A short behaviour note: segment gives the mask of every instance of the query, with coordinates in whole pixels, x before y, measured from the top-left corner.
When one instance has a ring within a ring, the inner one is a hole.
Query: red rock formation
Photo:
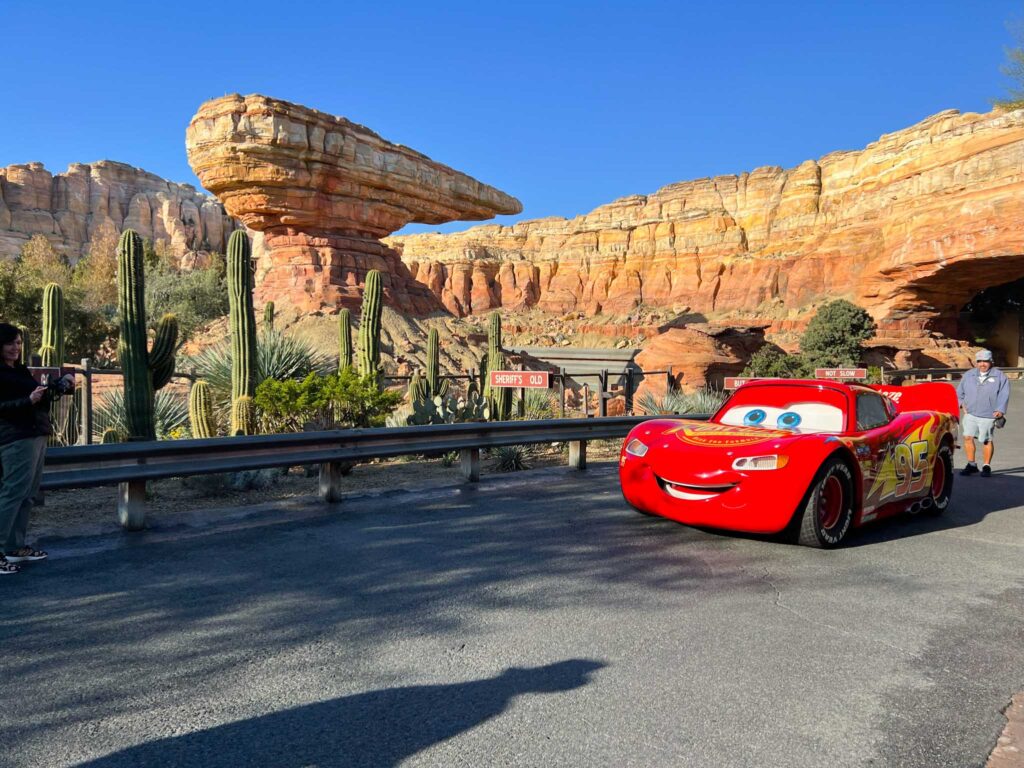
[[[411,273],[457,315],[481,312],[497,307],[535,306],[553,312],[624,313],[641,303],[664,306],[682,304],[719,322],[795,319],[798,328],[806,310],[825,299],[843,297],[866,307],[880,323],[882,335],[901,341],[926,329],[952,331],[957,311],[981,289],[1024,277],[1024,111],[963,115],[952,109],[879,139],[863,150],[836,152],[787,170],[771,166],[743,174],[673,184],[649,196],[626,197],[570,220],[554,218],[472,228],[462,233],[396,236],[384,242],[400,251]]]
[[[414,280],[395,253],[378,240],[411,222],[436,224],[456,220],[481,220],[522,211],[519,201],[408,148],[388,142],[364,126],[308,108],[256,95],[232,95],[203,103],[192,120],[185,135],[189,160],[200,181],[223,202],[228,211],[263,236],[256,298],[290,303],[305,311],[357,303],[367,270],[381,269],[387,301],[421,315],[440,307],[433,293]]]
[[[108,227],[119,233],[126,228],[134,228],[144,239],[164,240],[175,255],[194,261],[198,251],[225,251],[226,241],[235,225],[220,203],[188,185],[169,182],[153,174],[119,162],[102,161],[90,164],[72,164],[65,173],[53,175],[40,163],[11,165],[0,169],[0,258],[14,258],[33,235],[42,234],[73,262],[88,252],[90,242],[95,234]]]

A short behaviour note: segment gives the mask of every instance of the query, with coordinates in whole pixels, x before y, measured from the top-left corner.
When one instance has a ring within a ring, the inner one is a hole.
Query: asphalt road
[[[911,517],[873,527],[840,551],[823,552],[769,541],[696,530],[632,512],[620,497],[614,465],[486,477],[478,487],[386,494],[325,509],[315,502],[218,516],[218,522],[160,526],[146,533],[50,541],[52,559],[0,584],[0,765],[7,766],[631,766],[982,766],[1004,723],[1001,710],[1024,685],[1024,426],[1012,408],[991,479],[957,477],[952,508],[941,518]],[[1016,389],[1017,412],[1024,413],[1024,390]]]

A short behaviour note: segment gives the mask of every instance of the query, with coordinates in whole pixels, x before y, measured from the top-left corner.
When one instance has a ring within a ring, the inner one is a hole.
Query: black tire
[[[796,540],[800,545],[818,548],[834,548],[841,544],[851,527],[854,514],[854,480],[852,470],[839,456],[832,456],[826,460],[815,476],[803,506]]]
[[[935,476],[933,473],[932,495],[931,493],[932,504],[924,510],[925,514],[932,516],[940,516],[949,505],[952,493],[954,478],[952,448],[947,441],[940,446],[936,459],[944,467],[942,488],[936,496]]]

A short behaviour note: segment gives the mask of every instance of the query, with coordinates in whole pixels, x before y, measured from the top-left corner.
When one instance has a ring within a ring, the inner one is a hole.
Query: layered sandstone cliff
[[[201,183],[222,201],[229,213],[260,234],[257,300],[271,299],[310,311],[358,303],[367,270],[382,270],[386,301],[411,312],[423,315],[441,307],[433,295],[411,277],[395,253],[379,240],[410,222],[439,223],[456,220],[474,221],[522,211],[516,199],[402,145],[391,143],[362,125],[306,107],[258,95],[242,96],[235,94],[203,103],[190,123],[185,136],[189,160]]]
[[[949,329],[959,309],[981,289],[1024,277],[1024,111],[964,115],[952,109],[882,138],[862,150],[836,152],[793,168],[763,167],[747,173],[672,184],[653,194],[628,196],[572,219],[550,218],[521,222],[511,226],[479,226],[461,233],[396,236],[384,241],[399,252],[412,275],[431,290],[451,312],[461,316],[500,307],[535,307],[552,312],[626,313],[639,304],[686,307],[717,320],[776,321],[776,329],[820,300],[844,296],[867,308],[881,322],[883,335]]]
[[[224,251],[227,238],[235,225],[220,203],[189,185],[172,183],[140,169],[119,162],[101,161],[90,164],[73,163],[64,173],[52,174],[40,163],[10,165],[0,169],[0,258],[13,258],[33,235],[42,234],[73,262],[87,253],[90,242],[97,233],[109,227],[118,233],[132,227],[145,239],[165,241],[174,253],[181,256],[199,251]]]

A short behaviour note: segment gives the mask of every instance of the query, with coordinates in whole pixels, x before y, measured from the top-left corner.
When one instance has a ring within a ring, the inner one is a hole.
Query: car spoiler
[[[955,419],[959,420],[960,408],[956,389],[953,385],[942,382],[932,382],[903,386],[881,385],[868,385],[874,390],[890,399],[896,407],[898,412],[919,411],[935,411],[948,414]]]

